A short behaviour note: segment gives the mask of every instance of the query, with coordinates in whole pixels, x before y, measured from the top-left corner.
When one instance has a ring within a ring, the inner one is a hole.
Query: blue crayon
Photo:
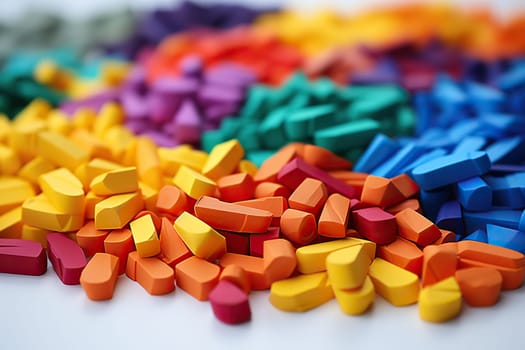
[[[485,176],[484,179],[491,188],[493,193],[493,205],[509,209],[519,209],[525,207],[525,197],[521,187],[523,184],[516,183],[512,183],[508,181],[507,177],[503,177]]]
[[[492,188],[480,177],[474,177],[465,180],[459,181],[455,186],[456,197],[461,206],[467,210],[472,211],[488,211],[492,206]]]
[[[403,147],[386,161],[375,169],[371,171],[371,174],[378,176],[387,177],[393,177],[402,174],[402,169],[415,160],[425,151],[425,148],[415,144],[414,142],[410,142]]]
[[[523,210],[520,216],[518,224],[518,230],[525,232],[525,210]]]
[[[483,129],[489,129],[496,135],[504,135],[525,134],[525,119],[518,115],[512,114],[494,113],[481,114],[479,120]]]
[[[453,154],[434,159],[413,169],[412,174],[413,178],[423,190],[432,190],[446,185],[453,184],[459,181],[483,174],[489,171],[490,167],[490,161],[486,152],[477,151],[461,155],[457,154]]]
[[[451,191],[449,187],[445,187],[430,191],[420,190],[419,196],[421,205],[424,215],[432,221],[435,221],[440,209],[443,204],[451,199]]]
[[[416,167],[427,162],[439,157],[441,157],[447,154],[447,151],[443,148],[437,148],[433,150],[432,150],[427,153],[425,153],[401,170],[402,173],[406,173],[410,175],[411,175],[411,171]]]
[[[493,164],[500,163],[506,163],[515,164],[521,161],[525,160],[525,137],[519,136],[503,139],[494,143],[487,147],[485,151],[486,151],[490,159]]]
[[[492,112],[500,112],[503,110],[504,102],[504,95],[501,91],[486,85],[481,84],[473,82],[466,82],[466,92],[472,103],[471,104],[474,109],[477,113]]]
[[[440,75],[436,80],[433,90],[433,96],[440,110],[440,114],[437,125],[441,127],[446,128],[457,122],[458,118],[465,117],[467,116],[468,104],[468,100],[467,96],[460,86],[449,77],[445,75]]]
[[[523,116],[524,114],[523,106],[525,105],[525,86],[521,86],[521,87],[508,93],[506,97],[505,104],[505,110],[509,112],[509,113],[513,113],[517,115]]]
[[[491,168],[490,173],[494,175],[501,174],[505,175],[511,173],[521,172],[525,172],[525,164],[520,165],[510,164],[492,164]]]
[[[518,229],[522,214],[522,210],[508,210],[494,209],[489,211],[479,212],[463,211],[463,220],[464,218],[466,232],[471,232],[480,229],[485,229],[487,224],[492,224],[506,227],[514,229]]]
[[[418,140],[417,139],[417,144],[422,146],[426,148],[444,148],[448,150],[452,150],[455,146],[457,142],[449,138],[448,134],[445,129],[437,128],[433,128],[428,130],[420,136]]]
[[[502,90],[507,91],[513,90],[523,86],[525,86],[525,64],[521,64],[516,66],[501,76],[499,82],[499,86]]]
[[[435,223],[439,228],[449,230],[455,233],[460,235],[464,235],[465,229],[462,217],[462,212],[460,204],[456,201],[448,201],[442,205],[438,213]]]
[[[457,142],[459,142],[469,136],[475,135],[479,132],[480,124],[477,120],[473,119],[464,119],[460,120],[449,128],[448,129],[448,134],[449,138]],[[483,135],[478,135],[481,136]]]
[[[494,245],[503,247],[525,253],[525,233],[518,230],[501,226],[491,224],[487,224],[486,228],[487,236],[487,242]]]
[[[488,242],[487,235],[485,231],[481,229],[478,229],[469,234],[463,238],[461,239],[464,240],[471,240],[486,243]]]
[[[374,138],[366,150],[361,156],[354,166],[352,171],[369,173],[396,152],[399,148],[394,141],[387,136],[379,132]]]
[[[424,132],[430,128],[434,126],[435,114],[431,105],[432,101],[432,96],[427,92],[416,92],[413,97],[413,105],[415,110],[418,117],[417,121],[416,126],[415,134],[419,136]]]
[[[483,137],[479,136],[468,136],[461,140],[452,151],[452,153],[459,154],[463,154],[469,152],[478,151],[483,149],[487,143],[487,139]],[[489,157],[490,159],[490,154]]]

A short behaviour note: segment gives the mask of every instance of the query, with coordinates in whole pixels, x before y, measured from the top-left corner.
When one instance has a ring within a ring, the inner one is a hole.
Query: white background
[[[209,303],[198,301],[180,289],[166,296],[151,296],[137,283],[130,280],[124,275],[120,276],[112,300],[100,302],[89,301],[80,286],[63,286],[50,265],[48,272],[41,277],[0,274],[0,349],[218,349],[319,349],[422,349],[524,349],[523,321],[525,312],[525,288],[504,292],[499,303],[492,308],[472,308],[465,306],[459,318],[443,324],[428,323],[419,319],[417,305],[394,307],[377,295],[373,306],[365,315],[349,316],[341,312],[335,299],[317,308],[304,313],[281,312],[268,302],[268,292],[251,292],[252,322],[234,326],[226,325],[215,319]]]
[[[112,301],[94,302],[87,299],[81,287],[63,285],[50,266],[48,272],[40,277],[9,275],[0,275],[0,297],[0,349],[97,349],[102,348],[165,349],[211,348],[276,349],[334,349],[364,349],[384,347],[388,349],[525,349],[523,333],[523,317],[525,310],[525,289],[505,292],[497,306],[490,308],[476,308],[464,307],[462,315],[453,321],[442,324],[427,323],[419,319],[416,305],[395,308],[378,296],[372,309],[361,317],[342,314],[335,299],[306,313],[287,313],[274,308],[268,301],[268,292],[254,292],[250,295],[252,322],[236,326],[225,325],[215,319],[209,303],[197,301],[180,289],[166,296],[151,296],[137,283],[130,280],[124,275],[120,276]]]
[[[362,10],[386,5],[391,6],[410,3],[450,3],[463,8],[474,8],[480,6],[490,7],[494,13],[502,19],[506,19],[525,9],[525,0],[520,0],[193,0],[199,3],[205,4],[216,3],[232,3],[245,4],[256,7],[278,5],[300,11],[313,11],[321,8],[332,8],[344,13],[355,13]],[[172,0],[0,0],[0,21],[16,21],[17,17],[28,10],[44,11],[63,15],[71,19],[79,19],[88,17],[94,14],[126,8],[139,9],[147,9],[157,6],[171,6],[182,1]]]
[[[124,276],[120,276],[113,299],[105,302],[94,302],[87,299],[81,287],[63,285],[50,267],[45,275],[38,277],[0,274],[0,350],[23,349],[213,349],[221,348],[238,349],[365,349],[378,348],[390,350],[399,349],[525,349],[524,323],[525,313],[525,288],[504,292],[497,306],[490,308],[474,308],[464,307],[462,315],[456,320],[443,324],[430,324],[419,319],[416,305],[401,308],[392,306],[378,296],[370,312],[358,317],[343,315],[334,299],[318,308],[305,313],[288,313],[277,310],[268,302],[268,292],[257,292],[250,295],[252,322],[237,326],[224,325],[214,318],[210,303],[197,301],[180,289],[166,296],[150,296],[141,286]],[[0,0],[0,20],[14,20],[28,8],[37,8],[60,13],[73,19],[84,17],[130,4],[135,8],[146,8],[154,3],[172,4],[172,1],[110,0],[71,1],[65,0],[31,1],[27,0]],[[388,1],[340,1],[322,1],[347,12]],[[490,1],[496,13],[504,17],[523,4],[523,0],[515,1]],[[316,1],[294,0],[283,2],[288,6],[304,10],[313,9]],[[284,3],[277,1],[245,1],[236,2],[255,4],[271,4]],[[479,3],[474,1],[460,1],[461,5]]]

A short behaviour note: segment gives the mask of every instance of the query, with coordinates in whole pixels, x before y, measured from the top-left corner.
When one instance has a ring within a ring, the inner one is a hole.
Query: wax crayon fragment
[[[138,178],[145,183],[155,189],[159,189],[163,186],[162,171],[157,151],[157,147],[148,137],[140,137],[137,139],[136,150],[136,161]]]
[[[24,240],[29,240],[41,243],[44,248],[47,248],[47,242],[46,237],[49,232],[48,230],[35,227],[25,224],[22,227],[20,238]]]
[[[92,180],[90,184],[90,188],[93,193],[100,196],[105,196],[124,193],[133,192],[138,189],[138,179],[136,167],[127,167],[113,170],[99,175]]]
[[[252,256],[263,257],[263,246],[265,241],[280,238],[280,227],[269,227],[267,231],[268,232],[256,234],[250,234],[249,239],[249,245],[250,249],[249,254]]]
[[[363,186],[363,190],[361,194],[361,201],[371,205],[382,207],[388,207],[398,203],[405,199],[405,196],[400,192],[391,179],[384,178],[378,176],[368,175]]]
[[[0,272],[4,273],[33,275],[43,275],[47,270],[47,259],[46,252],[41,243],[28,240],[16,239],[0,238]]]
[[[371,207],[369,208],[354,210],[352,213],[353,221],[358,231],[364,237],[378,244],[387,244],[391,243],[396,239],[398,228],[397,229],[396,218],[398,214],[395,216],[385,211],[378,207]]]
[[[316,274],[301,275],[273,283],[270,292],[270,301],[275,307],[284,311],[303,312],[321,305],[334,297],[333,291],[329,283],[328,277],[325,272],[314,273]]]
[[[104,249],[105,253],[111,254],[119,258],[118,264],[119,262],[118,275],[125,273],[127,261],[127,257],[130,252],[135,250],[134,244],[131,231],[125,227],[124,229],[114,230],[109,233],[104,240]]]
[[[317,225],[315,217],[313,214],[300,210],[289,208],[284,211],[281,217],[280,224],[281,233],[286,238],[299,245],[306,245],[312,243],[316,238],[318,234],[317,229]]]
[[[409,142],[400,149],[392,156],[370,172],[373,175],[385,177],[392,177],[401,174],[402,170],[409,164],[415,160],[425,151],[424,147],[417,145],[413,142]]]
[[[195,298],[202,301],[208,300],[210,294],[219,281],[220,267],[208,261],[198,257],[194,256],[182,261],[176,265],[176,279],[177,285]]]
[[[289,277],[294,273],[297,263],[295,249],[291,243],[287,240],[282,238],[276,238],[263,241],[263,266],[266,279],[270,285],[275,282]]]
[[[335,109],[333,105],[317,105],[319,106],[310,107],[294,111],[286,118],[283,125],[287,138],[291,140],[307,140],[312,137],[317,130],[331,126],[335,120],[334,115]]]
[[[256,185],[254,193],[254,197],[258,199],[263,199],[269,197],[280,197],[287,198],[291,195],[291,190],[287,187],[283,185],[278,183],[268,182],[262,182]]]
[[[354,289],[362,286],[368,273],[368,269],[372,259],[367,253],[364,247],[360,245],[357,245],[337,250],[329,254],[326,259],[326,263],[327,271],[331,285],[337,289]]]
[[[336,192],[353,199],[354,193],[354,189],[350,186],[341,181],[334,178],[324,171],[308,164],[299,158],[295,158],[280,169],[277,176],[277,181],[282,184],[283,184],[292,189],[296,189],[305,178],[309,177],[323,182],[326,187],[329,195]]]
[[[226,251],[229,253],[234,253],[239,254],[250,255],[250,234],[243,234],[226,231],[222,230],[223,231],[217,231],[224,236],[226,241]]]
[[[0,214],[3,214],[19,206],[23,203],[25,199],[29,198],[35,195],[35,191],[32,186],[30,182],[20,178],[8,176],[2,176],[0,179],[0,191],[5,194],[9,194],[10,195],[5,195],[0,198]]]
[[[347,314],[356,315],[360,314],[366,311],[373,302],[375,295],[375,291],[374,286],[369,276],[365,276],[362,286],[352,289],[340,289],[333,286],[334,293],[342,311]]]
[[[158,255],[160,252],[160,242],[158,238],[158,234],[157,229],[154,224],[153,219],[151,215],[144,215],[130,222],[130,227],[137,252],[140,257],[150,257]]]
[[[423,253],[417,245],[399,236],[395,241],[389,244],[377,246],[377,256],[389,262],[414,273],[419,276],[421,276],[423,260]]]
[[[174,270],[161,260],[156,257],[151,257],[141,258],[136,251],[134,251],[129,253],[126,267],[126,275],[131,279],[138,282],[150,295],[161,295],[171,293],[175,288],[175,277]]]
[[[236,204],[258,209],[265,210],[271,212],[273,216],[270,226],[279,226],[281,217],[284,211],[289,208],[286,198],[281,196],[270,196],[266,197],[258,198],[235,202]]]
[[[93,256],[82,271],[80,278],[80,283],[88,297],[92,300],[104,300],[112,298],[118,275],[119,258],[113,255],[99,252]]]
[[[226,241],[224,237],[203,221],[187,212],[183,212],[174,222],[174,226],[181,238],[195,256],[205,259],[213,260],[218,258],[226,252]]]
[[[189,249],[184,243],[177,232],[174,227],[168,219],[164,217],[162,220],[162,224],[160,234],[160,249],[162,260],[172,267],[192,255]]]
[[[518,181],[508,181],[511,179],[507,176],[502,177],[488,176],[484,176],[484,179],[492,190],[493,196],[492,204],[497,207],[511,209],[519,209],[525,207],[525,197],[522,191],[522,184]]]
[[[481,151],[487,143],[487,139],[483,137],[477,136],[467,136],[459,142],[456,146],[452,151],[452,153],[460,154],[464,154],[468,152]]]
[[[395,215],[398,226],[399,235],[421,246],[424,246],[430,244],[442,235],[437,226],[420,214],[410,209],[405,209]]]
[[[491,209],[493,210],[479,212],[469,211],[463,211],[463,217],[465,224],[465,228],[466,232],[472,232],[478,229],[485,230],[485,227],[488,223],[513,229],[518,229],[523,211],[518,210],[496,209]]]
[[[69,213],[65,211],[58,210],[47,198],[44,194],[40,194],[40,195],[26,199],[21,207],[21,218],[23,222],[32,226],[59,232],[69,232],[77,230],[81,228],[84,222],[84,212],[74,213]]]
[[[386,208],[385,210],[393,215],[394,215],[403,210],[407,208],[409,208],[417,212],[421,213],[423,212],[421,206],[421,205],[418,199],[408,199],[398,204],[391,207]]]
[[[164,185],[159,191],[156,203],[156,209],[160,212],[168,213],[174,215],[178,215],[182,213],[186,208],[187,200],[185,193],[181,191],[178,187],[170,185]]]
[[[19,206],[1,215],[0,216],[0,234],[2,238],[21,238],[21,235],[24,223],[23,218],[23,209]]]
[[[173,118],[172,124],[175,131],[174,136],[179,142],[193,144],[199,141],[201,129],[201,117],[194,103],[188,99],[181,103],[181,105]]]
[[[477,109],[478,113],[485,112],[501,112],[504,104],[504,93],[492,87],[474,82],[469,82],[466,87],[467,94],[472,101],[472,105]]]
[[[305,162],[318,167],[324,170],[336,170],[349,169],[352,167],[352,163],[348,160],[335,154],[324,148],[315,145],[309,144],[305,144],[302,148],[301,156]]]
[[[452,231],[457,234],[462,235],[465,233],[464,222],[463,224],[461,205],[456,201],[450,201],[442,205],[439,212],[435,222],[440,229],[444,229]]]
[[[35,157],[27,163],[19,170],[18,175],[20,178],[29,181],[32,185],[37,185],[38,180],[39,176],[54,169],[54,165],[50,162],[41,157]]]
[[[204,195],[214,195],[216,188],[216,183],[212,180],[204,176],[192,169],[188,167],[183,165],[178,170],[175,175],[173,179],[173,183],[182,190],[183,190],[185,194],[194,199],[197,199]]]
[[[267,182],[276,182],[278,174],[282,167],[295,158],[299,153],[300,144],[293,143],[279,149],[276,153],[267,159],[260,167],[254,178],[255,183]]]
[[[487,243],[488,241],[487,235],[485,231],[481,229],[479,229],[472,232],[463,238],[462,240],[471,240],[480,242]]]
[[[79,246],[83,249],[86,256],[91,257],[100,252],[100,253],[104,252],[104,243],[105,239],[109,233],[108,231],[100,230],[95,229],[95,225],[94,221],[88,221],[84,226],[77,231],[76,236],[76,240]]]
[[[455,278],[453,276],[431,286],[426,287],[421,290],[418,301],[419,314],[422,319],[429,322],[443,322],[455,317],[460,313],[462,303],[461,294],[461,290]]]
[[[228,252],[221,257],[219,261],[220,265],[223,269],[233,265],[240,266],[245,271],[249,281],[251,290],[263,290],[268,289],[271,285],[271,281],[268,280],[265,274],[264,267],[264,259],[259,257],[251,256],[243,254],[232,253]]]
[[[194,208],[196,216],[214,228],[219,229],[237,232],[250,233],[261,233],[267,231],[272,219],[272,213],[266,210],[257,209],[221,201],[213,197],[203,196],[196,203]]]
[[[71,133],[69,129],[61,132],[65,134],[69,133],[69,138],[78,146],[88,153],[88,158],[100,158],[110,160],[114,159],[112,153],[109,147],[105,144],[103,142],[101,138],[84,129],[74,129]],[[69,122],[66,116],[62,116],[66,122]]]
[[[463,299],[471,306],[480,307],[495,305],[499,299],[502,282],[502,276],[496,269],[479,267],[460,269],[456,272],[455,277],[460,287]]]
[[[525,233],[517,230],[492,224],[486,224],[487,243],[497,246],[499,246],[515,250],[524,253],[525,251]]]
[[[58,211],[61,212],[73,214],[83,214],[84,210],[84,202],[85,198],[82,183],[76,178],[72,172],[65,168],[60,168],[41,175],[38,179],[38,181],[45,196]]]
[[[220,281],[224,280],[228,281],[233,284],[234,284],[242,290],[247,294],[250,292],[250,282],[246,274],[245,270],[241,267],[237,265],[229,265],[222,269],[219,279]]]
[[[318,230],[319,234],[326,237],[343,238],[346,236],[346,230],[348,225],[350,209],[350,201],[348,198],[336,193],[334,193],[327,198],[318,221]]]
[[[456,190],[457,199],[464,209],[471,211],[485,211],[490,209],[492,205],[492,190],[486,182],[481,177],[475,177],[457,182],[455,186]]]
[[[131,192],[133,193],[120,194],[111,196],[99,202],[95,206],[95,213],[94,218],[96,229],[118,229],[122,228],[131,221],[138,212],[143,209],[144,202],[139,192]]]
[[[422,285],[424,287],[438,282],[454,275],[457,269],[457,248],[452,244],[448,244],[444,245],[429,245],[423,249]]]
[[[314,142],[318,145],[326,148],[332,151],[336,152],[344,150],[348,148],[347,141],[352,139],[351,146],[354,147],[366,146],[372,139],[375,134],[379,131],[380,127],[379,123],[375,120],[363,118],[358,120],[349,122],[342,124],[321,129],[314,133]]]
[[[184,165],[196,171],[200,172],[202,169],[208,157],[208,153],[194,149],[188,145],[182,145],[172,148],[158,147],[158,153],[163,171],[166,175],[171,176],[175,175],[180,166]]]
[[[80,164],[88,160],[88,154],[83,150],[74,144],[61,134],[43,131],[38,134],[37,141],[37,146],[36,148],[38,155],[56,165],[64,167],[72,171]]]
[[[298,248],[296,252],[297,260],[297,267],[298,271],[304,274],[310,274],[325,271],[326,269],[326,259],[329,254],[334,251],[356,245],[362,245],[371,259],[375,258],[376,250],[376,244],[370,241],[352,237],[346,237],[348,238],[328,241],[309,245]]]
[[[215,180],[225,175],[229,175],[235,168],[244,155],[244,150],[238,141],[234,139],[215,146],[211,151],[207,161],[202,170],[202,174],[210,179]]]
[[[462,180],[466,179],[486,173],[490,167],[490,160],[485,152],[473,152],[467,155],[450,155],[435,159],[414,169],[412,173],[415,180],[424,190],[432,190]]]
[[[0,143],[0,174],[9,175],[15,175],[22,165],[21,161],[14,150]]]
[[[455,233],[452,231],[444,229],[440,229],[441,235],[437,240],[432,243],[432,245],[440,245],[446,243],[455,242],[462,238],[464,236]]]
[[[288,199],[288,202],[291,208],[292,208],[309,212],[317,216],[328,198],[326,188],[322,182],[318,180],[310,178],[306,178],[292,193]]]
[[[251,320],[251,310],[247,294],[244,291],[234,284],[226,280],[221,280],[209,294],[209,299],[212,306],[212,309],[216,317],[221,321],[228,324],[237,324]]]
[[[55,271],[60,280],[65,284],[70,285],[79,284],[82,270],[86,267],[87,261],[83,251],[78,244],[63,234],[54,232],[47,235],[48,255]]]
[[[255,190],[255,183],[253,180],[252,176],[246,173],[239,173],[221,177],[217,182],[217,186],[222,200],[229,202],[241,201],[246,200],[253,198]]]
[[[416,303],[419,295],[419,284],[417,275],[403,269],[380,258],[375,258],[370,266],[369,275],[374,285],[376,292],[389,302],[396,306],[402,306]]]

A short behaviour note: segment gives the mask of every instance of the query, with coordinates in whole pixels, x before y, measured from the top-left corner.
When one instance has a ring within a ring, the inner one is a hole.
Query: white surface
[[[224,3],[236,3],[251,6],[273,6],[278,5],[295,10],[308,12],[322,8],[332,8],[344,13],[353,13],[380,6],[392,6],[410,3],[450,3],[463,8],[489,7],[498,16],[503,20],[525,10],[525,0],[519,0],[321,0],[200,0],[192,0],[201,4]],[[142,10],[160,6],[171,6],[183,0],[0,0],[0,21],[13,21],[27,10],[34,10],[55,13],[73,19],[82,19],[100,13],[127,8]]]
[[[0,274],[0,350],[23,349],[214,349],[220,348],[241,349],[360,349],[384,348],[389,350],[400,349],[525,349],[525,337],[522,333],[525,310],[525,288],[503,293],[500,303],[496,307],[473,309],[465,306],[462,315],[456,320],[443,324],[429,324],[419,319],[416,305],[400,308],[391,306],[378,296],[373,308],[365,315],[358,317],[343,315],[335,300],[306,313],[285,313],[274,308],[268,301],[268,292],[251,293],[252,322],[237,326],[224,325],[214,318],[209,303],[197,301],[180,289],[169,295],[158,297],[150,296],[141,286],[121,275],[112,301],[94,302],[88,300],[80,286],[64,286],[49,266],[48,272],[40,277]],[[47,0],[36,1],[22,0],[0,0],[0,18],[13,18],[30,7],[42,8],[71,16],[83,16],[128,4],[140,9],[158,2],[171,5],[172,1],[120,0],[93,0],[89,1]],[[367,2],[333,1],[324,2],[346,10],[386,2],[376,0]],[[498,3],[498,12],[506,15],[523,4],[523,0],[489,1],[493,5]],[[311,9],[317,1],[294,0],[283,2],[299,9]],[[236,2],[274,4],[279,1],[245,1]],[[479,1],[461,1],[463,5]]]
[[[465,306],[459,318],[445,324],[430,324],[419,319],[417,306],[394,307],[378,296],[372,309],[362,316],[348,316],[341,312],[335,299],[313,310],[303,313],[282,312],[270,305],[267,291],[251,293],[252,322],[236,326],[226,325],[215,319],[209,303],[198,301],[179,288],[173,293],[163,296],[151,296],[137,283],[130,280],[124,275],[120,277],[112,300],[101,302],[90,301],[80,286],[67,286],[62,284],[49,264],[48,272],[40,277],[0,274],[0,349],[210,349],[310,349],[322,350],[327,349],[442,349],[524,349],[523,322],[525,311],[525,288],[504,292],[497,306],[489,308],[472,308]]]

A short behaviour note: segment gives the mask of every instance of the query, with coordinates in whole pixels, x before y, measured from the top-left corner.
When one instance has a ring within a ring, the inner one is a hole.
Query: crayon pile
[[[65,285],[80,284],[90,300],[111,300],[119,275],[125,274],[153,295],[169,294],[177,287],[199,300],[209,300],[215,317],[231,325],[251,320],[249,292],[268,289],[270,304],[284,311],[306,311],[335,298],[344,314],[359,315],[369,310],[377,294],[396,307],[417,303],[422,320],[441,323],[460,315],[463,303],[474,307],[496,305],[502,291],[521,288],[525,277],[525,41],[525,16],[516,16],[503,24],[487,11],[467,12],[450,7],[413,5],[346,16],[327,11],[307,15],[276,8],[255,9],[238,5],[199,5],[187,1],[177,6],[143,13],[121,12],[78,23],[41,15],[28,26],[5,26],[0,54],[0,273],[43,275],[49,263]]]

